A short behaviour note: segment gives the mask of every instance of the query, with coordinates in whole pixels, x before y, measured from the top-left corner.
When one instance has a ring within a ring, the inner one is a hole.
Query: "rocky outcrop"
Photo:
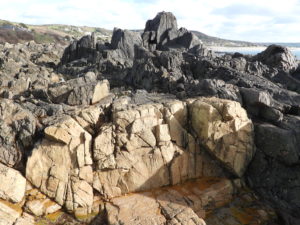
[[[0,45],[0,161],[3,165],[0,176],[4,182],[0,186],[0,223],[9,224],[17,223],[70,224],[136,224],[176,224],[205,224],[219,224],[222,219],[229,224],[274,222],[274,211],[265,211],[266,205],[249,193],[245,195],[253,207],[240,209],[240,205],[246,203],[237,196],[242,193],[240,188],[252,188],[277,209],[281,224],[297,224],[300,201],[298,195],[299,180],[300,108],[300,84],[298,80],[299,64],[287,48],[272,46],[262,53],[252,57],[239,54],[214,55],[202,45],[201,41],[184,28],[178,29],[176,19],[171,13],[162,12],[148,22],[143,33],[116,29],[111,43],[97,42],[94,35],[84,37],[67,47],[62,58],[59,46],[30,43],[14,45]],[[24,195],[24,179],[21,174],[29,181]],[[228,200],[232,200],[226,206],[215,210]],[[16,187],[11,184],[17,182],[21,183]],[[215,181],[206,186],[208,180]],[[206,212],[212,212],[211,216],[206,216]]]
[[[152,20],[148,20],[145,27],[144,32],[142,35],[143,41],[143,45],[153,51],[157,49],[161,50],[165,47],[174,47],[180,48],[191,49],[196,46],[200,46],[202,43],[195,35],[184,28],[178,30],[176,17],[170,12],[162,12],[157,14],[157,16]]]
[[[62,57],[62,62],[64,63],[73,61],[79,59],[83,58],[87,58],[91,59],[94,55],[94,54],[96,47],[96,39],[94,35],[89,35],[82,37],[80,40],[76,41],[75,41],[70,45],[67,47]]]
[[[38,216],[43,215],[59,209],[61,205],[74,214],[91,215],[97,192],[104,199],[116,198],[132,192],[149,191],[169,185],[178,185],[193,179],[201,177],[226,177],[228,173],[238,170],[235,174],[241,176],[247,166],[248,159],[253,153],[252,124],[238,104],[232,102],[206,98],[196,100],[180,101],[170,98],[161,99],[159,104],[152,102],[160,95],[146,96],[153,101],[147,104],[137,94],[136,98],[141,100],[142,105],[136,105],[135,98],[122,97],[114,101],[111,107],[111,121],[99,123],[101,112],[97,107],[82,111],[75,117],[66,116],[44,128],[45,138],[36,145],[27,161],[26,178],[45,195],[55,200],[55,204],[45,197],[29,198],[26,203],[26,210]],[[228,155],[228,148],[232,143],[223,142],[224,148],[213,147],[215,151],[207,152],[208,148],[201,148],[198,143],[207,144],[201,136],[192,136],[190,124],[204,115],[187,112],[196,112],[196,108],[205,111],[210,104],[217,105],[227,110],[223,116],[225,118],[210,117],[207,126],[218,126],[218,120],[225,120],[231,127],[233,123],[237,127],[250,126],[246,129],[223,129],[220,133],[227,131],[222,135],[232,135],[232,138],[252,146],[244,149],[237,145],[241,150],[235,153],[231,152],[230,157],[234,157],[233,169],[227,166],[229,162],[222,158],[219,163],[213,158],[221,158],[217,153]],[[174,197],[172,192],[160,196],[155,200],[142,199],[138,198],[132,202],[139,201],[143,204],[153,205],[153,210],[157,210],[163,206],[165,211],[161,220],[157,215],[153,215],[153,221],[169,221],[185,223],[190,220],[195,220],[198,225],[204,223],[188,205],[173,210],[172,199],[180,198],[176,193]],[[139,216],[139,211],[127,218],[122,218],[124,213],[113,211],[117,204],[113,199],[106,207],[111,225],[121,220],[129,225],[133,217]],[[230,181],[226,181],[224,185],[217,185],[220,192],[224,188],[229,191],[228,195],[232,194],[232,187]],[[93,115],[90,126],[81,127],[85,124],[81,119],[88,117],[82,115]],[[213,191],[205,190],[202,197],[208,198],[205,193],[217,194]],[[215,196],[214,198],[226,201],[227,197]],[[201,210],[206,207],[197,205],[195,211]],[[168,198],[171,204],[165,202],[159,198]],[[94,137],[87,131],[92,130]],[[238,158],[233,154],[241,154]],[[202,198],[203,204],[207,204]],[[228,169],[227,173],[223,168]],[[117,213],[117,217],[112,216]]]

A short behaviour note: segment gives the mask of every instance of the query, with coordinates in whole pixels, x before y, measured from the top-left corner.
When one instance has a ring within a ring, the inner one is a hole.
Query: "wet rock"
[[[203,209],[209,210],[211,204],[215,204],[221,206],[225,204],[228,200],[232,198],[233,188],[230,182],[227,179],[221,180],[211,178],[207,180],[203,179],[188,183],[185,185],[172,187],[150,192],[143,192],[123,197],[113,198],[111,202],[106,204],[107,218],[109,224],[121,223],[126,224],[132,224],[132,220],[136,224],[191,224],[204,225],[206,224],[201,217],[205,217],[205,212]],[[200,184],[205,184],[208,186],[203,186]]]
[[[30,189],[32,190],[27,191],[26,195],[27,199],[25,206],[25,210],[30,213],[36,216],[42,216],[53,213],[61,209],[61,206],[51,200],[41,193],[36,189]]]

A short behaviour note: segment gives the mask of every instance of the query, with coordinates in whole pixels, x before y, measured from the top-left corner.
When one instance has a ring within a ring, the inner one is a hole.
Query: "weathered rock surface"
[[[33,137],[35,133],[36,127],[36,120],[32,114],[27,110],[22,107],[18,104],[11,100],[1,99],[0,108],[0,123],[1,127],[0,132],[0,162],[10,167],[15,166],[21,161],[23,155],[27,149],[33,145]]]
[[[92,162],[91,149],[92,139],[91,135],[82,128],[75,120],[70,117],[66,117],[65,120],[46,128],[45,131],[46,138],[33,149],[32,154],[28,159],[26,170],[26,178],[35,186],[49,197],[54,199],[58,204],[63,205],[69,210],[72,211],[79,207],[84,207],[89,213],[93,202],[93,190],[91,185],[93,177],[91,171]]]
[[[98,110],[95,106],[87,111],[83,111],[74,119],[69,116],[62,117],[59,121],[54,122],[44,129],[45,138],[37,144],[27,162],[26,177],[30,182],[50,198],[54,199],[59,205],[53,203],[47,198],[28,200],[26,204],[28,211],[36,215],[43,215],[59,209],[62,205],[68,210],[86,215],[92,212],[94,194],[94,190],[98,191],[105,199],[121,196],[128,193],[151,190],[165,186],[181,184],[191,179],[202,177],[225,177],[227,173],[218,162],[203,149],[199,148],[199,142],[203,141],[192,136],[189,125],[197,115],[190,117],[188,108],[193,108],[195,101],[222,104],[222,100],[205,98],[197,100],[180,101],[172,99],[165,99],[160,103],[150,102],[146,104],[141,101],[140,105],[136,105],[134,98],[121,98],[112,103],[111,111],[113,121],[99,125],[102,110]],[[228,100],[224,103],[232,104],[228,111],[232,118],[226,117],[232,120],[241,109],[239,105]],[[246,132],[250,138],[242,140],[253,147],[251,129]],[[252,128],[251,122],[245,115],[240,118]],[[85,118],[90,122],[89,128],[83,129],[86,124],[79,119]],[[237,164],[246,167],[247,163],[241,157],[234,160],[242,160]],[[239,132],[237,128],[231,135],[238,139]],[[211,118],[210,123],[216,123],[218,118]],[[91,130],[95,136],[94,139],[86,130]],[[250,148],[239,154],[247,154]],[[193,218],[193,212],[186,212]],[[219,152],[226,151],[226,147]],[[201,224],[197,218],[197,224]]]
[[[115,30],[114,30],[111,42],[111,47],[116,50],[119,50],[121,55],[119,56],[121,57],[133,59],[135,56],[135,49],[137,46],[141,46],[142,40],[140,35],[139,34],[139,33],[127,30],[123,30],[115,28]]]
[[[26,196],[27,200],[26,201],[25,207],[24,207],[26,211],[36,216],[41,216],[51,214],[56,212],[61,209],[61,206],[56,203],[48,198],[37,190],[38,189],[31,189],[27,191]]]
[[[191,123],[194,130],[197,134],[202,144],[218,159],[233,173],[238,176],[241,177],[246,170],[247,166],[253,157],[255,152],[253,140],[253,126],[251,120],[248,119],[246,111],[241,107],[239,103],[226,100],[212,99],[205,99],[201,100],[198,100],[193,103],[190,108],[191,116]]]
[[[89,72],[82,77],[74,79],[69,80],[64,83],[59,83],[49,87],[47,94],[52,102],[57,104],[60,103],[64,103],[72,106],[75,105],[85,105],[94,104],[98,102],[103,98],[109,95],[109,84],[107,80],[101,81],[96,81],[96,76],[93,72]]]
[[[171,188],[165,188],[150,192],[143,192],[122,197],[115,198],[106,204],[106,208],[108,216],[108,224],[122,224],[127,225],[132,224],[159,224],[185,224],[206,225],[203,219],[205,216],[205,210],[209,210],[212,205],[217,206],[222,206],[231,200],[234,189],[231,182],[225,179],[216,179],[210,178],[187,183],[181,186],[175,186]]]

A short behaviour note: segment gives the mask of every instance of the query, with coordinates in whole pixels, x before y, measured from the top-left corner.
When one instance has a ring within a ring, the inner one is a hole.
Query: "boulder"
[[[195,139],[188,131],[188,112],[186,103],[180,101],[172,100],[163,105],[154,103],[144,104],[139,106],[122,104],[114,106],[113,117],[113,122],[102,126],[99,133],[94,142],[94,159],[96,162],[96,171],[94,171],[94,178],[93,187],[100,193],[108,198],[119,196],[132,192],[143,191],[168,185],[175,185],[200,176],[224,176],[218,164],[198,146]],[[208,163],[212,160],[215,163]]]

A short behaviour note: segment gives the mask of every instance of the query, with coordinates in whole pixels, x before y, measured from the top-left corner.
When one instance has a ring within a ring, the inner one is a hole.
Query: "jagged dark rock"
[[[115,28],[113,34],[111,42],[111,46],[113,49],[121,51],[122,53],[120,57],[123,57],[133,59],[135,56],[135,49],[137,46],[141,46],[142,42],[142,41],[141,37],[139,33],[127,30],[123,30]]]

